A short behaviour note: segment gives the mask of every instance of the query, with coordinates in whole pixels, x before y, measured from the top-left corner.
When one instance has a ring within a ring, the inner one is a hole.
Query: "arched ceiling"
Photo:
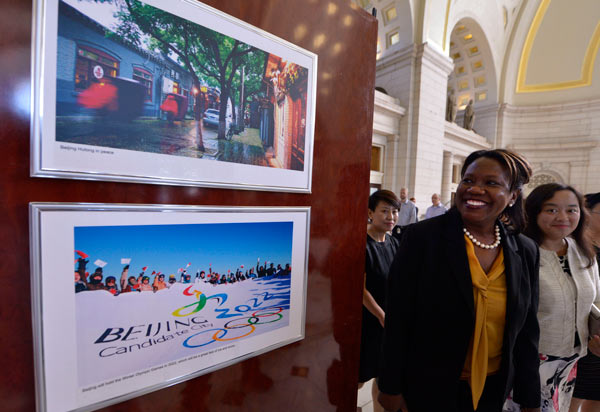
[[[544,105],[600,98],[600,0],[499,0],[492,2],[477,0],[351,0],[355,3],[369,11],[375,6],[379,23],[378,59],[414,43],[426,42],[436,46],[440,52],[453,56],[450,44],[452,32],[464,19],[472,19],[486,36],[496,77],[496,102],[517,105]]]
[[[506,69],[506,100],[510,103],[518,105],[549,104],[580,100],[600,98],[600,61],[598,51],[600,44],[600,3],[596,0],[539,0],[529,2],[524,9],[520,24],[516,32]]]
[[[378,30],[377,59],[381,58],[395,50],[400,50],[412,44],[414,36],[413,33],[413,13],[410,0],[354,0],[352,1],[369,12],[373,8],[377,9],[377,18],[379,23]]]
[[[449,47],[450,55],[454,63],[454,71],[449,75],[448,88],[454,90],[459,111],[463,109],[472,98],[476,106],[497,102],[497,85],[494,64],[487,38],[477,23],[473,19],[465,18],[458,22],[451,32]]]

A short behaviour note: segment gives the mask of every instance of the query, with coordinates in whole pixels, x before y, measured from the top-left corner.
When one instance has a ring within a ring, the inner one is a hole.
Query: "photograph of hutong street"
[[[59,7],[56,112],[56,141],[237,163],[302,171],[304,164],[308,69],[228,36],[136,0],[60,0]]]

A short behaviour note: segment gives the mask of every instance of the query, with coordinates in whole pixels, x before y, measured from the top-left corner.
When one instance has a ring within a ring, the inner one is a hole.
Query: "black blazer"
[[[389,273],[383,362],[378,383],[381,391],[390,394],[403,393],[411,412],[424,411],[457,411],[457,389],[475,323],[473,291],[460,214],[452,208],[448,213],[410,226],[406,230]],[[503,401],[514,386],[514,399],[524,407],[538,407],[540,403],[540,388],[538,351],[539,327],[537,319],[539,251],[535,243],[522,235],[511,235],[500,223],[506,277],[507,303],[501,370],[499,374],[504,384],[504,393],[498,393],[499,402]]]

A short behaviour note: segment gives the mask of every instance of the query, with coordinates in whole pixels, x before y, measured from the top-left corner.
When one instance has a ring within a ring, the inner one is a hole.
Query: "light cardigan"
[[[539,351],[541,354],[566,357],[576,354],[583,356],[587,353],[587,344],[589,335],[588,320],[592,303],[600,304],[600,285],[598,265],[595,261],[591,267],[586,268],[588,263],[586,258],[573,239],[566,238],[568,245],[567,257],[572,276],[572,280],[564,271],[555,252],[540,248],[540,261],[539,282],[540,280],[538,319],[540,327]],[[576,329],[579,334],[581,344],[578,348],[574,347]]]

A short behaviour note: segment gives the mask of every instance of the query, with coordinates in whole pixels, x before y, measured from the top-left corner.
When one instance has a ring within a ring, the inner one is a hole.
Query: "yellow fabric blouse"
[[[474,330],[461,377],[463,379],[468,379],[471,389],[474,409],[476,409],[485,384],[486,376],[494,374],[500,370],[506,312],[506,297],[507,293],[503,251],[501,249],[488,274],[483,270],[475,253],[474,246],[470,239],[465,235],[465,242],[473,286],[474,304],[476,314]]]

